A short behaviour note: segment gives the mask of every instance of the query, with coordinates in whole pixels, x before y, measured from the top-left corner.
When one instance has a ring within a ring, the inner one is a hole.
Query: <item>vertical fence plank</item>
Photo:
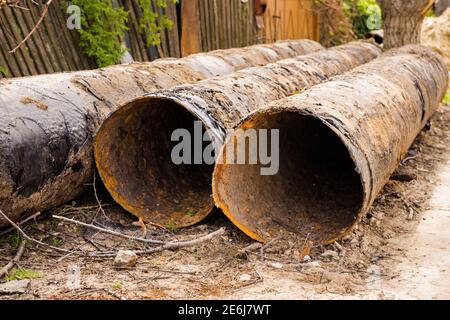
[[[7,61],[6,60],[2,51],[1,49],[0,52],[0,70],[1,68],[2,72],[0,72],[0,79],[6,77],[10,74],[10,72]],[[0,37],[0,42],[1,40],[1,35]],[[1,73],[4,72],[5,74]]]
[[[41,41],[41,45],[40,46],[44,55],[48,58],[49,63],[54,72],[62,71],[58,63],[57,64],[57,59],[55,55],[55,49],[52,45],[51,40],[52,40],[45,27],[45,23],[42,23],[36,30],[33,34],[33,36],[40,37]],[[29,24],[30,29],[34,27],[38,21],[41,15],[41,10],[43,10],[43,6],[30,6],[29,16],[31,21],[30,26]]]
[[[199,19],[199,0],[190,0],[181,2],[182,8],[182,29],[181,50],[182,56],[184,56],[201,51],[201,33]]]
[[[207,33],[206,23],[205,8],[205,0],[199,0],[199,4],[200,22],[200,28],[202,37],[201,38],[201,43],[202,51],[208,51],[208,45],[207,41],[209,39],[203,35],[206,35]]]
[[[71,70],[65,58],[64,46],[60,45],[61,37],[61,32],[57,30],[54,22],[51,16],[50,10],[53,10],[54,6],[47,12],[47,15],[40,27],[41,28],[46,30],[47,34],[47,38],[49,39],[48,44],[50,46],[49,51],[54,52],[53,56],[58,66],[57,71],[67,71]],[[42,14],[40,12],[39,16]]]
[[[170,52],[168,46],[168,42],[167,40],[165,31],[163,30],[160,34],[161,43],[159,45],[163,54],[162,57],[168,57],[170,56]],[[156,6],[156,0],[152,0],[153,8],[154,12],[156,12],[160,17],[165,12],[164,10]],[[157,24],[159,24],[159,21],[157,21]]]
[[[170,51],[170,56],[173,57],[180,57],[180,45],[179,41],[178,22],[176,8],[175,4],[171,1],[169,1],[168,4],[167,8],[166,13],[168,17],[173,23],[173,27],[170,29],[166,31],[167,35],[168,46]]]
[[[227,42],[227,46],[229,47],[233,47],[233,35],[232,30],[233,32],[232,25],[232,12],[233,14],[232,7],[232,0],[226,0],[226,9],[224,13],[226,16],[226,22]]]
[[[278,0],[269,0],[267,10],[264,16],[265,25],[264,36],[267,42],[273,41],[278,39],[295,38],[309,38],[315,40],[319,40],[320,32],[319,18],[318,13],[314,11],[314,0],[286,0],[282,1]]]
[[[72,70],[76,70],[81,68],[77,58],[78,55],[71,42],[67,40],[67,34],[68,32],[67,23],[63,23],[59,17],[63,16],[64,12],[64,6],[60,6],[58,3],[58,6],[51,6],[49,10],[49,15],[50,21],[55,27],[57,33],[59,34],[58,43],[64,51],[64,58],[68,65],[67,71]]]
[[[39,74],[47,72],[44,66],[38,62],[39,56],[36,42],[36,38],[32,36],[24,45],[24,46],[28,48],[28,52],[31,60],[30,64],[32,65],[34,70],[31,74]],[[22,34],[28,34],[29,30],[23,18],[23,14],[22,10],[20,11],[16,10],[12,10],[12,14],[13,14]]]
[[[0,27],[0,41],[3,45],[2,46],[2,50],[4,58],[5,62],[6,60],[6,65],[4,66],[8,71],[8,76],[17,77],[22,76],[22,73],[13,55],[8,52],[10,47],[8,43],[7,36],[5,33],[6,29],[3,26],[3,21]]]
[[[47,39],[42,36],[42,32],[38,29],[33,33],[32,37],[35,39],[37,46],[37,50],[43,64],[47,70],[47,73],[51,73],[59,70],[55,70],[50,60],[49,56],[45,47],[45,40]],[[34,8],[33,8],[23,14],[24,20],[27,26],[27,30],[30,31],[35,27],[35,21],[31,13]]]

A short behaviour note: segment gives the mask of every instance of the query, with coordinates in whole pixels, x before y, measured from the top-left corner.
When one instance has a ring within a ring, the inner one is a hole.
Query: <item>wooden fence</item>
[[[143,13],[135,0],[113,0],[114,5],[123,6],[129,13],[128,30],[123,41],[135,61],[150,61],[160,57],[177,57],[199,51],[208,51],[221,48],[239,47],[289,38],[309,38],[318,40],[319,24],[317,15],[312,9],[312,0],[268,0],[268,6],[264,18],[264,28],[258,28],[255,19],[255,0],[181,0],[182,4],[176,5],[170,0],[165,14],[175,23],[173,28],[162,32],[160,45],[150,47],[146,45],[145,38],[140,31],[138,22]],[[65,26],[68,16],[66,12],[67,0],[54,0],[43,23],[24,45],[12,55],[9,51],[36,25],[46,0],[37,0],[41,5],[35,5],[30,1],[25,1],[30,10],[6,7],[0,8],[0,71],[6,69],[8,77],[16,77],[47,73],[96,68],[95,62],[84,55],[79,45],[80,41],[77,30],[70,30]],[[182,5],[192,5],[196,1],[194,18],[186,17],[187,11]],[[198,42],[197,46],[186,48],[183,44],[182,29],[184,33],[184,44]],[[192,24],[197,24],[197,28],[192,28]]]
[[[43,6],[38,6],[29,2],[29,10],[17,8],[3,7],[0,10],[0,66],[6,69],[8,76],[25,76],[38,74],[72,70],[95,68],[94,62],[83,55],[79,45],[79,36],[77,32],[69,30],[66,26],[66,19],[65,14],[61,5],[65,1],[54,1],[50,7],[46,18],[41,25],[24,45],[13,54],[9,53],[23,38],[27,34],[31,31],[40,17]]]
[[[264,41],[260,35],[258,38],[258,30],[256,26],[254,12],[254,1],[230,0],[200,0],[199,5],[200,9],[201,41],[203,51],[210,51],[216,49],[221,49],[233,47],[241,47],[263,42]]]
[[[283,39],[297,39],[306,38],[318,41],[320,38],[320,22],[318,10],[315,10],[313,0],[269,0],[264,18],[265,31],[264,33],[266,42],[272,42]]]

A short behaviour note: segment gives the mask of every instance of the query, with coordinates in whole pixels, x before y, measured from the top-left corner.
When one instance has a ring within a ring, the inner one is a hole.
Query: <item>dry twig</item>
[[[180,249],[183,248],[197,245],[204,242],[208,241],[216,237],[221,235],[225,232],[225,228],[221,228],[206,235],[197,238],[192,240],[182,241],[178,241],[168,242],[163,245],[153,248],[141,250],[136,250],[133,252],[140,255],[147,254],[159,252],[166,250]],[[97,256],[110,257],[115,256],[118,252],[102,252],[94,255]]]
[[[164,250],[177,249],[193,246],[212,239],[217,236],[221,235],[225,232],[225,228],[221,228],[209,234],[191,240],[183,241],[176,241],[166,242],[158,240],[148,239],[136,237],[131,236],[114,231],[99,227],[92,224],[89,224],[72,219],[64,217],[54,215],[53,217],[60,220],[82,226],[93,229],[100,232],[112,235],[130,240],[135,241],[143,242],[149,244],[159,244],[160,246],[153,248],[141,250],[133,251],[137,254],[147,254],[159,252]],[[106,252],[89,253],[88,255],[98,257],[100,256],[105,257],[109,257],[117,255],[117,251],[108,251]]]
[[[165,242],[163,241],[143,238],[127,235],[122,233],[107,229],[91,224],[86,223],[69,218],[64,217],[56,215],[52,215],[53,218],[67,222],[78,225],[98,231],[104,233],[123,238],[130,240],[137,241],[145,243],[158,245],[165,244]]]
[[[26,245],[26,241],[24,238],[21,242],[19,247],[15,256],[6,266],[1,269],[0,270],[0,278],[2,278],[12,269],[15,264],[19,262],[25,250]]]
[[[260,250],[260,254],[259,255],[262,262],[264,259],[264,250],[271,246],[272,244],[280,239],[280,237],[275,237],[277,238],[272,239],[261,247],[259,250]]]
[[[98,195],[96,187],[96,172],[94,172],[93,179],[93,189],[95,198],[97,203],[99,207],[99,211],[102,213],[105,218],[108,218],[99,198]],[[93,220],[93,223],[95,220],[97,215],[96,215]]]

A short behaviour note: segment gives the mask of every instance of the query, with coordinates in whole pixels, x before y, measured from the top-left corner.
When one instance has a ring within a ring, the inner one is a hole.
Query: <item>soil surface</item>
[[[312,244],[306,239],[289,240],[277,239],[260,249],[243,251],[255,243],[236,228],[218,212],[199,225],[181,230],[168,230],[147,224],[146,237],[165,241],[194,239],[223,227],[227,231],[222,235],[196,246],[139,256],[136,267],[116,268],[112,258],[80,256],[57,251],[45,246],[28,243],[24,255],[7,278],[0,281],[32,278],[29,288],[25,294],[0,295],[0,299],[201,299],[205,298],[294,299],[340,299],[361,298],[384,299],[450,299],[450,159],[450,104],[440,108],[428,126],[418,136],[402,165],[387,184],[368,214],[344,240],[326,247]],[[135,218],[114,204],[99,182],[94,191],[70,204],[42,214],[21,227],[28,235],[51,246],[74,251],[98,252],[122,249],[139,250],[149,245],[100,233],[94,230],[54,219],[51,215],[56,214],[88,223],[94,222],[106,228],[138,237],[143,236],[144,231]],[[0,236],[0,268],[14,256],[21,239],[14,231]],[[99,205],[94,193],[98,193]]]

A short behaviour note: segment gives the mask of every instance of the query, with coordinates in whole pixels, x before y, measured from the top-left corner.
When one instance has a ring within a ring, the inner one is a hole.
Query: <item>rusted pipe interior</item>
[[[326,125],[319,119],[292,111],[271,113],[258,113],[242,124],[239,128],[250,129],[279,129],[279,172],[274,175],[261,175],[261,164],[218,164],[214,173],[214,198],[223,211],[237,226],[254,239],[264,241],[287,231],[318,242],[329,242],[355,222],[355,216],[362,208],[364,195],[361,180],[355,169],[355,164],[342,140]],[[236,133],[228,142],[227,147],[240,136]]]
[[[109,118],[104,130],[98,131],[96,139],[95,154],[99,172],[105,184],[115,200],[126,209],[145,220],[155,222],[164,226],[171,224],[175,227],[184,227],[194,224],[209,214],[213,205],[211,194],[211,178],[213,170],[213,165],[204,164],[174,164],[171,158],[172,148],[180,142],[171,142],[171,136],[175,129],[187,129],[194,140],[194,122],[197,118],[183,107],[172,100],[152,98],[138,100],[126,106]]]

